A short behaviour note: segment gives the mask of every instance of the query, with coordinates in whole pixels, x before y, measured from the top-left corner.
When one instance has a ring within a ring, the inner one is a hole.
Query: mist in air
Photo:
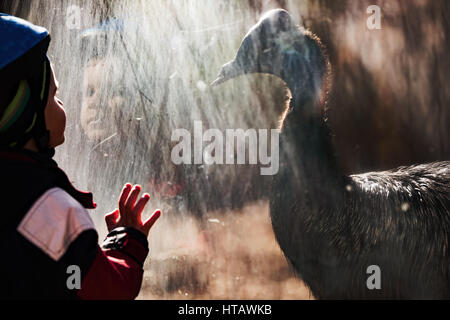
[[[145,265],[145,273],[140,298],[178,299],[309,299],[313,297],[289,267],[275,240],[270,223],[268,203],[271,176],[261,176],[259,165],[241,165],[173,164],[171,157],[173,129],[183,128],[193,132],[194,121],[201,121],[204,129],[275,129],[289,99],[289,93],[281,79],[262,74],[241,76],[218,87],[210,87],[223,64],[233,59],[244,35],[266,10],[281,7],[289,11],[296,21],[319,36],[327,49],[333,72],[333,85],[328,95],[327,113],[337,153],[347,173],[386,169],[401,165],[447,159],[450,155],[449,131],[450,67],[448,57],[450,29],[450,6],[447,1],[416,0],[406,1],[346,1],[305,0],[219,1],[189,0],[51,1],[10,1],[0,5],[0,11],[16,15],[49,29],[52,38],[49,53],[60,87],[60,95],[67,113],[66,143],[57,149],[56,160],[79,189],[92,191],[98,207],[91,213],[101,239],[107,234],[102,215],[114,209],[123,184],[127,182],[139,184],[152,195],[145,215],[160,207],[164,213],[150,233],[150,253]],[[383,13],[381,30],[368,30],[366,8],[372,4],[380,5]]]

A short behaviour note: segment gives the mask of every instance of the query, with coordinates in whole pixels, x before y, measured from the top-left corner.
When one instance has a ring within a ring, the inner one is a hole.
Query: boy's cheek
[[[64,108],[60,104],[54,101],[48,105],[45,110],[45,116],[47,129],[50,131],[50,146],[55,147],[61,144],[66,140],[64,135],[66,124],[66,114]]]
[[[67,117],[66,113],[64,109],[65,108],[61,108],[63,113],[63,120],[62,118],[63,126],[63,134],[64,132],[66,127]]]

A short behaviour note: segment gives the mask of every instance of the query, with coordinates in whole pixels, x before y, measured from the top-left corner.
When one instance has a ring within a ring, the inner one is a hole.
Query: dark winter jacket
[[[0,230],[3,239],[0,243],[1,260],[0,271],[2,275],[0,295],[1,299],[131,299],[138,295],[141,285],[143,272],[142,265],[148,253],[148,243],[144,234],[132,228],[118,228],[109,233],[102,246],[98,246],[98,236],[93,223],[86,209],[95,208],[91,193],[83,193],[74,188],[65,174],[49,156],[27,151],[6,150],[0,150],[0,188],[1,210]],[[79,274],[80,281],[78,286],[76,278]]]

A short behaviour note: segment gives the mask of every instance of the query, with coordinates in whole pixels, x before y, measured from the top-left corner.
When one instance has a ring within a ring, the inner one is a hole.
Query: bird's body
[[[298,184],[288,182],[285,175],[293,174],[291,170],[282,171],[275,179],[271,202],[271,214],[274,231],[281,248],[294,268],[311,289],[316,298],[450,298],[450,251],[449,247],[450,231],[449,196],[450,162],[443,162],[416,166],[389,171],[368,173],[348,177],[339,189],[329,188],[325,181],[320,192],[305,183],[300,190]],[[372,265],[379,266],[381,271],[381,290],[369,290],[366,283],[368,278],[367,268]],[[443,175],[435,175],[440,170]]]
[[[309,33],[295,26],[289,14],[283,10],[272,10],[263,17],[244,39],[235,59],[224,66],[218,79],[219,83],[244,73],[258,72],[274,74],[284,80],[291,91],[292,99],[282,121],[280,140],[280,170],[274,177],[270,202],[270,211],[274,233],[283,252],[298,274],[310,288],[315,298],[450,298],[450,162],[440,162],[396,169],[391,171],[377,172],[348,176],[344,175],[335,156],[328,129],[321,108],[329,67],[319,41]],[[367,286],[368,266],[377,265],[381,273],[381,289],[371,289]]]

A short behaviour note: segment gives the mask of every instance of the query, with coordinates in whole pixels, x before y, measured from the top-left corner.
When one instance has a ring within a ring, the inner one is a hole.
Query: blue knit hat
[[[34,137],[40,150],[48,149],[49,135],[45,123],[44,110],[47,102],[51,70],[49,60],[46,54],[50,40],[49,32],[45,28],[34,25],[20,18],[4,14],[0,14],[0,60],[0,86],[1,90],[0,117],[0,147],[21,147],[29,140]]]

